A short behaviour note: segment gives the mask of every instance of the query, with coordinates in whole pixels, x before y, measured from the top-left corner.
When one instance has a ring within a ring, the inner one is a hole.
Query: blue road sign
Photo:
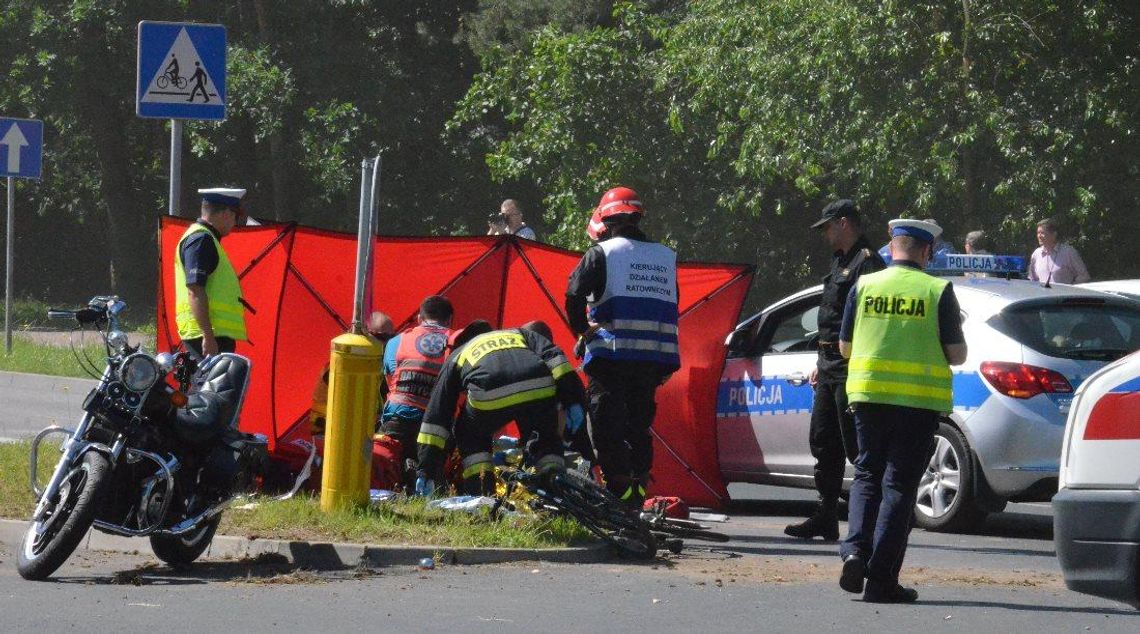
[[[226,112],[226,33],[224,25],[143,21],[138,24],[138,42],[136,112],[141,117],[181,119],[224,120]]]
[[[43,143],[43,122],[39,120],[6,118],[0,118],[0,177],[11,177],[37,179],[41,178]]]

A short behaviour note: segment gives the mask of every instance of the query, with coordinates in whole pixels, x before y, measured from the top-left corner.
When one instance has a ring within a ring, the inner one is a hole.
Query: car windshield
[[[1068,303],[1024,306],[1014,306],[994,316],[990,322],[995,328],[1034,350],[1049,356],[1085,360],[1114,360],[1140,349],[1140,310],[1133,308],[1096,301],[1088,302],[1073,301]]]

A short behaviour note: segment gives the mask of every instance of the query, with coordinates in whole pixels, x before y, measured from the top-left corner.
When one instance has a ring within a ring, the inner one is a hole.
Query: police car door
[[[808,379],[815,366],[818,346],[817,319],[820,294],[814,293],[799,297],[762,315],[746,354],[728,360],[718,396],[718,450],[721,469],[727,479],[778,484],[810,484],[814,462],[810,454],[808,439],[813,393]]]

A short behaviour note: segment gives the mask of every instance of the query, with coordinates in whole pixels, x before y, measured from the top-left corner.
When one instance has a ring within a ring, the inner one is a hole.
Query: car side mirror
[[[741,354],[746,354],[748,350],[749,338],[749,328],[742,328],[732,332],[725,338],[725,345],[730,352]]]

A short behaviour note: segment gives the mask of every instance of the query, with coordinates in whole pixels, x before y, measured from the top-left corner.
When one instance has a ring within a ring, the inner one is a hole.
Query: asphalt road
[[[0,441],[31,436],[49,425],[73,426],[78,419],[81,405],[88,392],[95,384],[95,380],[57,377],[7,372],[0,372],[0,402],[3,406],[0,416]]]
[[[1053,550],[1049,505],[1010,505],[1009,511],[993,516],[974,534],[956,536],[914,531],[902,580],[919,588],[920,603],[909,606],[871,606],[837,588],[837,545],[788,539],[781,528],[811,510],[812,492],[732,484],[731,520],[715,527],[734,536],[728,545],[690,543],[685,552],[645,564],[622,561],[592,565],[530,564],[487,566],[445,566],[421,572],[413,564],[375,570],[319,572],[292,569],[288,564],[271,561],[205,561],[180,572],[158,565],[151,556],[78,551],[51,582],[27,583],[16,575],[12,544],[0,544],[0,630],[11,631],[263,631],[284,627],[329,631],[369,628],[387,631],[534,631],[749,631],[802,632],[941,631],[1140,632],[1140,612],[1120,604],[1073,593],[1065,589]],[[89,383],[0,373],[0,436],[25,437],[46,424],[71,422]],[[140,553],[148,553],[146,540],[139,540]]]
[[[1042,513],[1004,513],[973,535],[942,535],[915,531],[903,579],[919,588],[920,603],[908,606],[867,605],[837,588],[838,563],[835,544],[796,541],[781,535],[782,526],[809,506],[800,500],[752,500],[733,507],[730,521],[716,526],[735,538],[726,545],[689,544],[685,552],[642,564],[620,561],[592,565],[522,564],[487,566],[441,566],[431,571],[416,570],[414,563],[375,570],[310,572],[272,561],[206,561],[180,572],[158,565],[150,556],[80,552],[48,583],[25,582],[15,573],[13,544],[0,545],[0,614],[6,631],[95,631],[160,629],[164,631],[266,631],[279,628],[328,631],[375,629],[383,631],[609,631],[808,632],[937,631],[1140,632],[1140,613],[1126,606],[1070,592],[1064,588],[1053,552],[1049,515]]]

